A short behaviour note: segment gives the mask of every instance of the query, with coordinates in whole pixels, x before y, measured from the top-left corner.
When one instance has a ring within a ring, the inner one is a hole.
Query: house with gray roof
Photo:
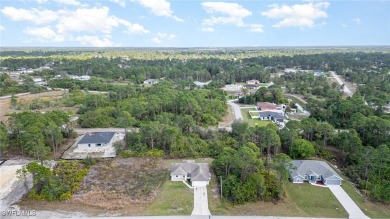
[[[264,111],[259,111],[259,116],[260,120],[268,120],[272,121],[276,123],[283,123],[285,118],[282,112],[278,111],[271,111],[268,110]]]
[[[206,163],[197,163],[196,164],[194,160],[187,160],[182,163],[173,163],[170,169],[170,174],[172,182],[173,181],[183,181],[190,180],[193,186],[195,185],[193,184],[204,184],[201,182],[207,182],[206,186],[207,185],[211,177],[209,170],[209,165]]]
[[[211,215],[208,207],[208,203],[207,186],[211,178],[211,175],[209,171],[209,165],[206,163],[197,163],[193,160],[187,160],[180,163],[173,163],[170,169],[170,175],[172,181],[181,181],[193,191],[194,195],[194,207],[191,215]],[[185,181],[190,180],[192,185],[191,186]]]
[[[313,160],[292,160],[293,169],[290,169],[290,178],[293,183],[303,183],[306,181],[313,184],[316,183],[322,183],[325,185],[341,185],[342,179],[327,163],[323,161]]]
[[[86,133],[80,140],[77,144],[78,150],[91,151],[91,150],[102,149],[109,147],[111,147],[114,139],[114,137],[116,134],[116,132],[92,132],[90,133]]]

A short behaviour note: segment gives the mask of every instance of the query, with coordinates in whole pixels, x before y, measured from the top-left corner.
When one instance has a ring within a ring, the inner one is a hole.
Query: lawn
[[[228,214],[233,215],[252,215],[275,216],[288,216],[311,217],[333,217],[335,218],[340,217],[347,218],[348,214],[334,196],[328,188],[313,186],[307,183],[303,184],[297,184],[287,183],[287,189],[285,200],[277,203],[260,201],[258,202],[235,206],[230,207],[228,210]]]
[[[167,180],[162,186],[159,193],[154,201],[150,206],[145,209],[145,215],[191,215],[193,208],[193,194],[190,189],[181,182],[174,182]]]
[[[252,119],[249,114],[249,110],[250,111],[256,110],[256,108],[251,108],[249,109],[241,109],[241,112],[243,116],[244,121],[248,123],[250,127],[260,126],[265,126],[271,123],[270,121],[262,121],[258,119]]]

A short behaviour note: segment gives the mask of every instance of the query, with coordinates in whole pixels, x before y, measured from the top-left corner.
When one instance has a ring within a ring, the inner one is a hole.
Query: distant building
[[[242,85],[238,84],[227,84],[229,85],[225,85],[223,89],[225,90],[229,90],[234,91],[240,90],[244,87]]]
[[[284,71],[284,73],[295,73],[298,71],[296,69],[292,68],[286,68]]]
[[[44,82],[43,81],[43,79],[41,78],[33,78],[34,83]]]
[[[153,85],[158,83],[160,81],[157,79],[148,79],[146,80],[142,83],[147,84]]]
[[[80,76],[78,79],[78,80],[83,81],[88,81],[92,78],[91,77],[87,75],[82,75],[84,76]]]
[[[209,84],[210,82],[211,84],[211,80],[206,82],[194,81],[194,84],[199,87],[204,87],[204,86]]]
[[[246,81],[246,84],[249,85],[256,85],[260,84],[260,81],[258,80],[250,80]]]
[[[78,80],[79,78],[79,76],[77,75],[68,75],[67,77],[71,79]]]

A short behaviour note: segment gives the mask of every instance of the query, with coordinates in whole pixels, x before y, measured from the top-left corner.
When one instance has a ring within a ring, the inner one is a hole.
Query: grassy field
[[[328,188],[313,186],[307,183],[303,184],[295,184],[289,183],[287,186],[286,198],[282,201],[277,203],[267,202],[256,202],[237,206],[233,206],[228,209],[228,213],[231,215],[252,215],[275,216],[284,216],[315,217],[341,217],[346,218],[348,214],[334,196]]]
[[[359,194],[355,187],[349,182],[345,179],[342,184],[342,187],[366,215],[372,218],[390,218],[390,205],[386,205],[379,203],[375,203],[368,200],[367,199],[364,203],[363,200],[363,195]]]
[[[249,111],[256,110],[256,108],[252,108],[254,109],[241,109],[241,112],[243,116],[244,121],[246,121],[249,125],[251,127],[260,126],[265,126],[271,123],[270,121],[262,121],[258,119],[252,119],[249,114]]]

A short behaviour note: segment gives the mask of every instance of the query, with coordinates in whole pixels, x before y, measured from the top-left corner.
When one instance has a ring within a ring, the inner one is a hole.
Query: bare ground
[[[70,200],[50,202],[44,201],[37,201],[25,198],[19,203],[21,209],[26,210],[30,209],[39,210],[74,212],[79,212],[94,216],[100,216],[105,215],[109,216],[122,215],[141,215],[144,211],[155,199],[162,183],[166,181],[168,175],[167,169],[168,165],[166,160],[147,158],[118,158],[110,159],[100,160],[90,168],[89,173],[84,178],[78,191]]]
[[[223,122],[222,120],[219,124],[219,127],[226,128],[226,127],[230,127],[234,120],[234,117],[232,113],[232,107],[231,107],[228,105],[227,104],[228,108],[228,114],[223,117]]]
[[[66,91],[64,90],[60,90],[62,91],[51,91],[33,94],[28,94],[21,96],[18,97],[17,100],[21,104],[26,106],[30,104],[32,100],[38,99],[50,101],[54,101],[60,99]],[[3,123],[8,124],[8,118],[11,113],[16,112],[21,112],[24,110],[20,110],[12,109],[10,106],[10,102],[11,98],[10,97],[6,98],[0,98],[0,118]],[[48,108],[40,110],[40,111],[44,112],[45,111],[57,109],[62,110],[70,110],[74,111],[78,110],[72,107],[57,107],[55,108]]]

